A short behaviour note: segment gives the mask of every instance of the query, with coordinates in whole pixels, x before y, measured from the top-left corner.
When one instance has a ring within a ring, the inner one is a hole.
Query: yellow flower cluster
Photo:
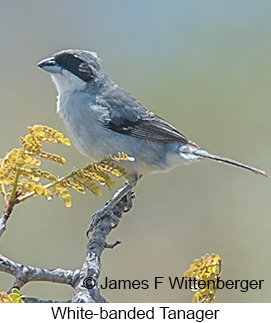
[[[217,287],[217,280],[221,277],[222,267],[222,261],[219,255],[215,254],[207,254],[199,259],[195,259],[193,264],[190,267],[184,274],[184,278],[191,278],[196,280],[198,287],[195,294],[193,298],[193,303],[209,303],[215,301],[215,295]]]

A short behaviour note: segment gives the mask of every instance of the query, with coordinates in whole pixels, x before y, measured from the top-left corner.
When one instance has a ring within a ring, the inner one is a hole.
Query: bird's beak
[[[38,63],[37,66],[48,72],[53,73],[60,73],[62,72],[62,68],[57,64],[54,57],[50,57],[50,58],[45,59]]]

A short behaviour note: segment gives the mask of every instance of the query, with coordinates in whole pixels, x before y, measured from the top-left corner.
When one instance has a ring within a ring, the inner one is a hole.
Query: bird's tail
[[[211,154],[206,151],[198,149],[193,152],[193,154],[199,157],[205,158],[228,164],[238,167],[246,169],[251,171],[255,173],[256,174],[262,175],[267,177],[267,174],[263,171],[253,167],[247,165],[236,161],[228,158],[222,157],[215,155]]]

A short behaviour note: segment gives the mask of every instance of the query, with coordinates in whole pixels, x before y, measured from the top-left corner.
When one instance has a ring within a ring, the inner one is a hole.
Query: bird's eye
[[[93,77],[93,72],[90,66],[84,62],[77,56],[70,53],[62,53],[60,54],[55,56],[55,60],[57,64],[59,64],[62,68],[67,70],[77,76],[84,81],[87,82],[91,81]]]
[[[81,63],[79,66],[79,71],[82,76],[81,77],[84,81],[89,82],[93,77],[93,72],[91,68],[88,64],[84,63]],[[78,76],[80,77],[79,74]]]

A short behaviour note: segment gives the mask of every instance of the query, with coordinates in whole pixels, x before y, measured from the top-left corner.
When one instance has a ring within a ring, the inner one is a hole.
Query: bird
[[[205,159],[212,160],[239,167],[267,177],[266,172],[234,160],[213,154],[199,148],[197,144],[190,140],[167,121],[144,107],[136,98],[122,88],[118,86],[102,68],[101,60],[95,52],[75,49],[67,49],[59,52],[48,58],[44,59],[38,63],[38,67],[50,73],[58,93],[57,104],[57,112],[63,120],[71,139],[79,151],[93,161],[98,161],[110,155],[117,155],[120,151],[132,157],[131,161],[125,163],[125,168],[132,179],[118,200],[134,186],[138,179],[145,175],[161,171],[167,171],[182,164],[188,164]]]

